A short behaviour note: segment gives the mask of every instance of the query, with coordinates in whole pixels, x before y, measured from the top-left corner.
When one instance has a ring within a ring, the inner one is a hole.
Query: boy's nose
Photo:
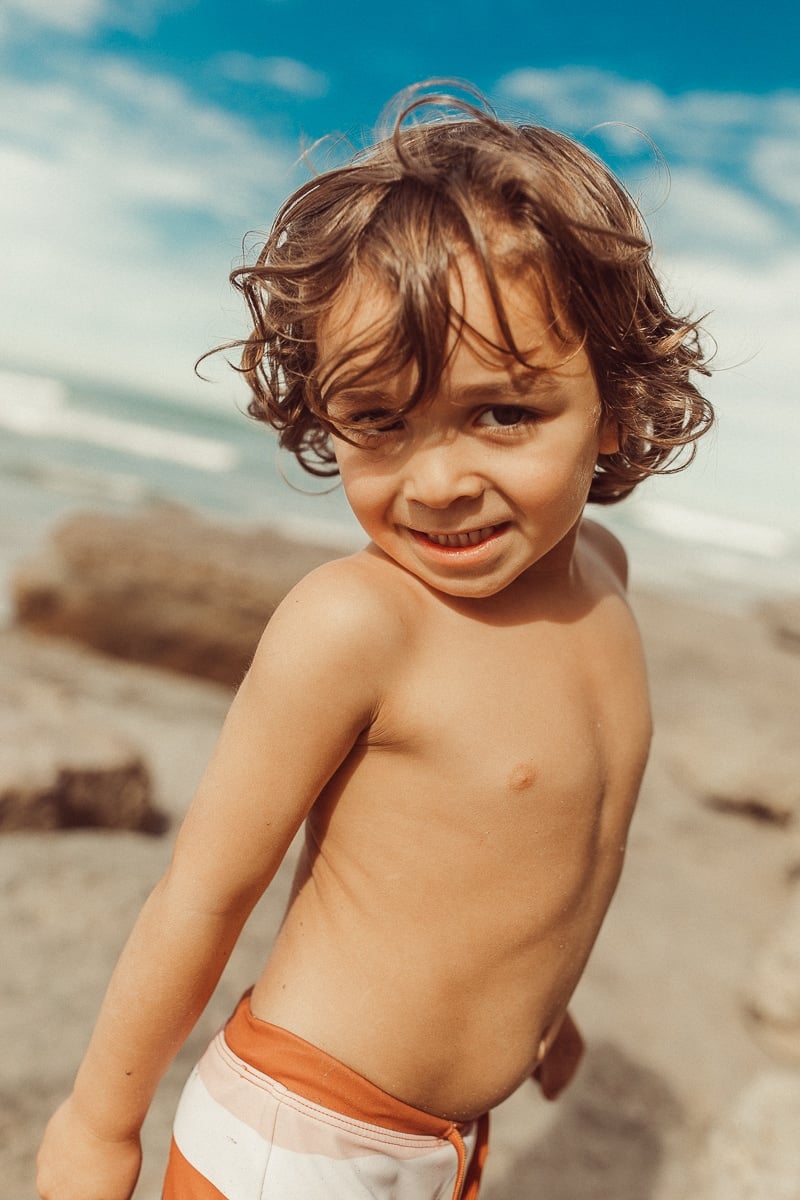
[[[416,450],[408,461],[404,486],[404,497],[407,501],[433,508],[446,508],[458,500],[478,498],[484,490],[484,482],[464,446],[456,439],[452,441],[441,441]]]

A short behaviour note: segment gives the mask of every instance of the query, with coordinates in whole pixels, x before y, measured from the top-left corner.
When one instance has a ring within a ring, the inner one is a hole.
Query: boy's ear
[[[601,419],[600,428],[599,454],[604,455],[610,455],[618,452],[620,448],[620,440],[618,424],[609,416],[606,416]]]

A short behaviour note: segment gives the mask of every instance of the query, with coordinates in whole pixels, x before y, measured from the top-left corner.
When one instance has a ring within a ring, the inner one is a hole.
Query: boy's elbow
[[[218,936],[228,931],[235,935],[241,929],[259,898],[262,889],[253,887],[228,888],[224,892],[205,887],[197,877],[176,867],[173,862],[155,886],[148,901],[152,916],[156,922],[168,926],[190,922],[198,932],[203,925],[213,926]]]

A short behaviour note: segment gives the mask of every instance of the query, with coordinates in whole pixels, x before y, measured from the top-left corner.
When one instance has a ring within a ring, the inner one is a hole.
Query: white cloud
[[[534,120],[575,131],[586,131],[604,121],[621,121],[649,131],[650,127],[657,122],[663,109],[663,94],[650,83],[625,80],[612,74],[589,68],[565,68],[556,70],[524,68],[506,74],[498,81],[497,92],[508,100],[524,105],[525,112]]]
[[[627,80],[593,69],[566,68],[559,70],[519,70],[505,76],[498,82],[497,93],[524,109],[527,116],[583,136],[599,124],[618,121],[599,130],[611,156],[619,156],[622,174],[641,204],[666,271],[687,280],[693,276],[700,290],[711,283],[710,304],[728,314],[741,297],[737,338],[742,332],[742,321],[755,328],[783,327],[783,314],[794,311],[800,273],[800,212],[796,200],[800,187],[800,92],[779,92],[765,95],[693,92],[670,96],[648,83]],[[642,134],[653,139],[667,157],[669,177],[660,172]]]
[[[770,125],[783,130],[797,124],[800,102],[799,94],[785,91],[760,95],[736,92],[707,92],[695,90],[670,96],[651,83],[627,79],[595,68],[564,67],[557,69],[520,69],[502,76],[497,85],[498,94],[523,107],[534,117],[579,132],[586,132],[600,122],[618,121],[640,128],[648,135],[689,155],[696,147],[707,149],[709,138],[718,139],[726,130],[742,135],[761,133]]]
[[[797,210],[800,199],[800,127],[791,138],[766,135],[755,150],[750,166],[753,175],[767,193],[786,206]]]
[[[645,138],[651,139],[665,156],[671,171],[692,170],[697,180],[713,178],[715,189],[721,186],[749,198],[766,210],[775,199],[788,207],[780,218],[800,233],[795,185],[800,174],[800,92],[786,91],[763,95],[695,91],[672,96],[647,83],[631,81],[594,69],[566,68],[559,70],[518,70],[501,78],[497,92],[536,120],[563,128],[582,138],[594,130],[611,155],[630,160],[631,169],[655,172],[656,165]]]
[[[642,206],[657,246],[685,253],[689,248],[707,258],[712,251],[721,256],[752,262],[781,249],[784,242],[783,224],[777,215],[756,198],[705,168],[678,166],[671,171],[668,193],[655,212],[650,213]]]
[[[320,98],[327,94],[329,82],[325,74],[296,59],[288,57],[265,57],[261,58],[238,52],[229,52],[218,57],[215,65],[223,76],[232,81],[249,85],[272,87],[296,96],[306,98]]]
[[[106,7],[106,0],[0,0],[0,28],[6,36],[24,31],[28,28],[40,26],[73,34],[84,34],[101,23]]]
[[[3,269],[0,273],[0,316],[6,361],[54,372],[61,370],[195,395],[209,394],[191,375],[193,360],[208,347],[240,332],[241,311],[226,282],[227,270],[240,256],[241,237],[250,227],[266,227],[278,203],[306,172],[293,169],[298,149],[269,138],[220,108],[199,101],[171,77],[141,72],[120,59],[61,61],[55,80],[37,83],[0,75],[0,226],[4,235]],[[708,325],[720,344],[719,366],[726,368],[713,383],[746,418],[745,395],[771,393],[773,412],[789,412],[794,404],[797,293],[800,289],[800,234],[791,202],[800,172],[796,143],[800,122],[800,99],[791,93],[764,97],[666,97],[656,89],[595,72],[519,72],[503,84],[539,120],[578,132],[602,120],[624,119],[644,128],[669,150],[673,180],[664,204],[664,180],[652,179],[652,159],[643,164],[648,215],[671,294],[680,308],[713,312]]]
[[[240,255],[241,237],[250,226],[268,226],[277,204],[293,184],[293,152],[288,146],[262,138],[229,114],[197,102],[174,80],[142,74],[110,58],[73,75],[67,70],[57,85],[0,79],[0,221],[6,245],[0,283],[0,313],[7,360],[55,371],[62,370],[196,395],[201,387],[192,378],[192,363],[207,347],[238,332],[240,320],[226,282],[228,268]],[[218,313],[223,304],[231,309],[227,316]]]
[[[124,29],[143,35],[151,29],[160,11],[175,8],[177,0],[0,0],[0,34],[7,38],[23,38],[32,32],[38,33],[42,28],[74,36],[84,36],[101,27]]]

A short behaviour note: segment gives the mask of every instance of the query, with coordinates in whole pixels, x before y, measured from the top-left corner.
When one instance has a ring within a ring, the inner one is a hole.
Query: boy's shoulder
[[[348,713],[359,727],[381,701],[387,683],[403,661],[409,643],[403,633],[409,624],[403,602],[407,589],[400,580],[393,595],[390,586],[391,572],[378,570],[361,553],[323,564],[301,579],[282,600],[269,619],[257,647],[247,675],[247,691],[255,696],[272,694],[277,688],[292,696],[298,689],[325,699],[341,718]]]
[[[620,540],[605,526],[596,521],[583,517],[580,528],[580,540],[584,549],[610,571],[618,583],[623,589],[627,588],[628,578],[628,561],[626,552]]]
[[[414,590],[402,569],[365,549],[349,556],[330,560],[313,570],[294,586],[275,611],[267,628],[280,629],[283,634],[304,637],[320,647],[324,644],[334,649],[339,645],[344,651],[352,642],[369,643],[377,654],[402,645],[408,630],[409,617],[415,602]]]

